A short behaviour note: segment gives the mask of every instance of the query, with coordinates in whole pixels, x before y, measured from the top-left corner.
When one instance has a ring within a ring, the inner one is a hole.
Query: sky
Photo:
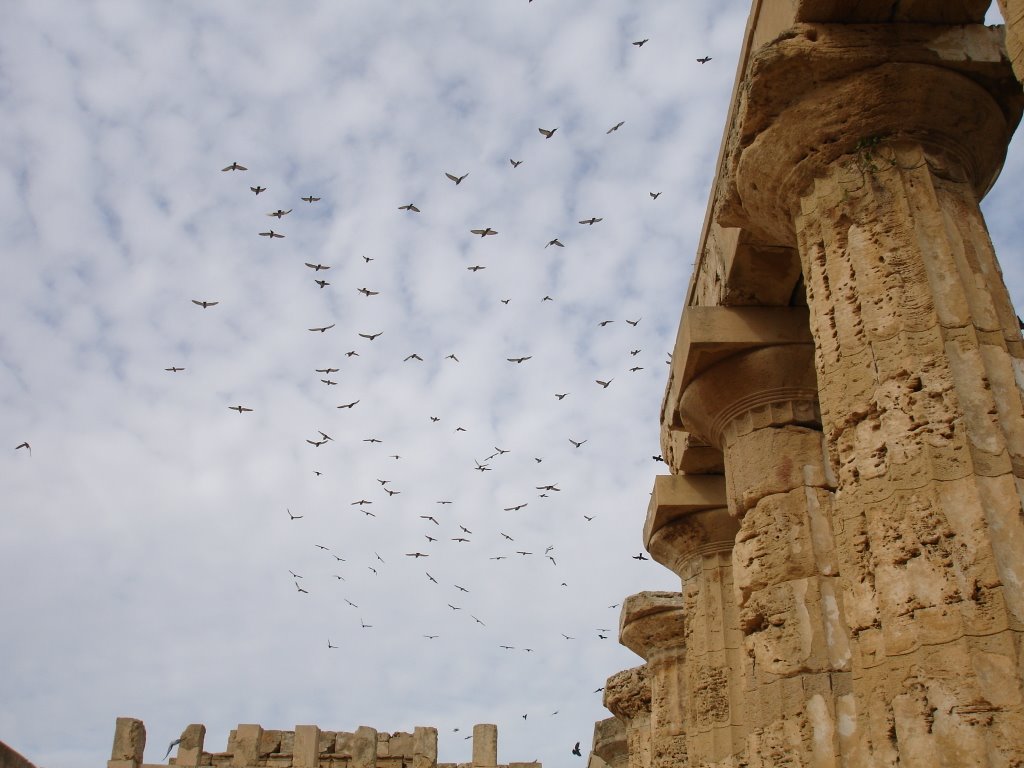
[[[141,717],[148,728],[147,762],[160,762],[167,744],[191,722],[207,724],[206,750],[221,751],[238,722],[284,730],[312,722],[327,730],[439,728],[439,761],[468,762],[473,723],[499,725],[499,762],[539,760],[551,768],[573,765],[572,744],[590,744],[606,677],[643,661],[616,642],[620,603],[632,592],[679,588],[675,575],[639,555],[649,492],[661,472],[658,412],[717,157],[749,5],[744,1],[509,0],[381,3],[364,0],[157,2],[44,0],[7,7],[0,35],[0,216],[4,234],[0,288],[0,577],[0,737],[42,768],[96,766],[108,759],[117,716]],[[1018,139],[984,208],[1015,304],[1024,303],[1018,192],[1024,158]]]

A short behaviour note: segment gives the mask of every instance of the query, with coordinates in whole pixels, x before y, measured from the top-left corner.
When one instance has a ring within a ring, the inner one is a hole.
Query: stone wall
[[[661,415],[663,453],[672,474],[655,480],[643,538],[652,557],[680,577],[680,592],[636,594],[623,602],[619,639],[647,664],[609,678],[605,704],[620,721],[627,768],[693,766],[1024,766],[1024,392],[1024,343],[978,204],[999,173],[1024,103],[1010,60],[1019,65],[1024,18],[1020,0],[1002,4],[1011,31],[983,26],[987,0],[866,0],[758,0],[753,5],[711,199],[681,321]],[[594,746],[615,755],[605,724]]]
[[[313,725],[296,726],[293,730],[270,730],[254,724],[242,724],[230,732],[225,751],[209,752],[205,750],[205,726],[193,723],[183,731],[168,764],[179,766],[220,766],[235,768],[542,768],[538,762],[497,764],[497,726],[478,723],[473,730],[473,763],[459,764],[437,763],[437,730],[431,727],[416,727],[412,733],[403,732],[387,733],[363,726],[352,732],[323,730]],[[109,768],[146,768],[143,758],[146,742],[146,731],[142,720],[118,717]]]

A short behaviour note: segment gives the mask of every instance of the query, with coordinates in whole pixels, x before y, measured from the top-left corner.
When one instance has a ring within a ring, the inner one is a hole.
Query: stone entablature
[[[515,762],[501,765],[497,761],[497,725],[479,724],[473,728],[473,762],[465,764],[437,763],[437,729],[432,727],[416,727],[413,732],[382,732],[363,726],[352,732],[322,730],[314,725],[300,725],[291,730],[265,729],[255,724],[242,724],[230,732],[226,749],[221,752],[205,752],[205,726],[193,723],[182,732],[176,753],[167,764],[191,768],[195,766],[222,766],[226,768],[543,768],[539,762]],[[157,764],[142,762],[147,735],[143,721],[134,718],[118,718],[109,768],[148,768]]]

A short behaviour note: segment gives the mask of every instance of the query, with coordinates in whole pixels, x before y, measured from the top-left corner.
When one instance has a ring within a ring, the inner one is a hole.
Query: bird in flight
[[[322,289],[328,285],[330,285],[330,282],[325,280],[319,279],[315,279],[315,283]]]
[[[464,543],[468,543],[471,541],[470,540],[463,537],[454,537],[450,539],[455,542]]]
[[[31,447],[29,443],[25,441],[15,447],[15,451],[19,449],[24,448],[28,450],[30,457],[31,455]]]
[[[345,404],[337,406],[338,409],[350,409],[354,407],[354,405],[361,401],[357,400],[350,403]]]
[[[638,47],[641,47],[650,40],[646,38],[641,40],[632,42],[634,43],[631,44]]]
[[[613,379],[607,380],[609,381],[595,380],[595,381],[604,388],[607,389],[610,384],[613,380]]]
[[[541,300],[541,302],[549,301],[553,301],[552,297],[545,295]]]
[[[308,594],[308,591],[304,589],[299,585],[297,581],[296,580],[295,585],[299,593]]]
[[[481,625],[482,626],[486,626],[484,622],[483,622],[478,618],[471,614],[471,618],[473,618],[475,622]]]
[[[538,486],[535,488],[538,490],[543,490],[547,491],[560,492],[561,489],[557,488],[557,484],[550,484],[552,485]]]
[[[413,203],[409,203],[398,208],[400,210],[406,210],[412,212],[421,212],[419,208]]]
[[[571,752],[574,756],[582,756],[580,748],[580,742],[577,741]]]
[[[254,192],[255,195],[259,195],[262,192],[267,190],[267,188],[258,185],[256,186],[250,186],[250,190]]]
[[[406,556],[415,557],[413,558],[427,557],[430,555],[416,551],[417,552],[407,553],[406,552]]]
[[[601,327],[605,327],[609,324],[614,322],[614,320],[603,320],[605,321],[601,321],[597,324]]]
[[[564,247],[564,245],[558,238],[554,238],[548,242],[545,246],[545,248],[551,246]]]
[[[522,503],[508,508],[504,508],[504,511],[517,511],[527,506],[527,503]]]
[[[597,217],[591,217],[591,218],[579,221],[580,224],[592,225],[599,222],[603,220],[603,218]]]
[[[412,353],[403,360],[402,362],[412,360],[423,361],[422,357],[415,353]]]
[[[329,324],[331,325],[320,327],[313,327],[308,329],[309,331],[314,332],[320,332],[322,333],[329,329],[335,327],[335,323]]]
[[[631,350],[630,353],[631,356],[635,356],[639,354],[642,350],[641,349],[637,349],[635,350]]]
[[[351,503],[350,505],[357,505],[361,506],[363,505],[372,504],[373,502],[368,500],[362,499],[359,500]]]
[[[357,291],[368,297],[371,296],[378,295],[380,291],[373,291],[366,288],[358,288]]]
[[[502,537],[509,541],[514,541],[513,537],[503,532],[499,532]]]
[[[510,158],[510,162],[513,168],[515,168],[522,164],[522,160],[517,161],[513,159]]]
[[[423,635],[424,638],[431,639],[435,639],[439,637],[438,635]]]
[[[623,125],[624,125],[624,121],[620,121],[615,125],[610,128],[606,131],[606,135],[616,131]]]
[[[319,263],[315,264],[306,262],[304,265],[316,271],[326,270],[332,268],[327,265],[323,265]]]
[[[306,442],[314,446],[314,447],[318,447],[326,443],[327,441],[328,440],[313,441],[315,440],[306,439]]]
[[[235,410],[239,412],[240,414],[244,412],[252,412],[254,409],[246,407],[239,405],[234,406],[229,406],[229,409]]]
[[[469,590],[457,584],[452,585],[461,591],[465,593],[469,593]]]
[[[636,327],[642,318],[642,317],[634,321],[628,319],[626,320],[627,324],[632,325],[630,326]]]
[[[532,358],[532,356],[523,356],[525,357],[511,358],[507,358],[507,361],[519,364]]]
[[[178,367],[172,366],[163,370],[174,373],[183,371],[186,370],[182,367]]]
[[[206,308],[219,304],[219,301],[213,301],[201,300],[203,301],[193,299],[191,302],[205,309]]]
[[[475,265],[466,268],[469,269],[467,270],[476,272],[486,268],[487,267],[479,265]]]
[[[452,501],[448,500],[440,500],[436,502],[436,503],[440,505],[448,505],[453,503]]]
[[[372,625],[367,624],[360,618],[360,623],[362,628],[372,628]]]
[[[589,522],[593,520],[594,518],[594,516],[590,516],[584,515],[584,518]]]
[[[374,334],[359,333],[358,335],[371,341],[372,341],[376,338],[382,334],[382,332],[372,333]]]
[[[558,129],[557,127],[553,129],[538,128],[538,130],[546,139],[550,139]]]
[[[286,210],[279,209],[278,210],[268,213],[267,216],[278,217],[276,218],[280,219],[285,215],[291,213],[293,209]]]
[[[702,64],[706,63],[712,59],[712,57],[708,56],[703,56],[705,57],[697,58],[696,61]]]
[[[648,559],[642,552],[637,555],[633,556],[632,555],[632,559],[636,559],[641,561],[645,560],[649,560]]]
[[[330,638],[328,638],[327,645],[328,649],[336,649],[339,647],[331,644]]]
[[[643,367],[638,366],[634,366],[629,369],[629,372],[637,372],[643,370]]]
[[[438,583],[436,579],[428,572],[425,572],[425,573],[430,581],[436,584]]]
[[[319,197],[309,196],[308,196],[300,198],[304,201],[310,203],[316,202],[321,200],[321,198]]]
[[[456,176],[450,173],[446,172],[445,176],[451,180],[457,185],[458,185],[468,176],[468,172],[460,176]]]
[[[569,441],[577,448],[581,448],[580,447],[587,442],[587,440],[579,441],[575,441],[574,439],[570,438],[569,437]]]
[[[283,239],[285,236],[281,234],[277,233],[271,229],[270,231],[264,232],[259,233],[260,236],[268,237],[272,239],[275,238],[279,238]]]
[[[649,192],[649,194],[653,201],[654,200],[655,200],[663,193],[659,192]]]
[[[222,168],[222,171],[245,171],[249,168],[240,165],[236,162],[232,162],[228,167]]]
[[[491,468],[486,464],[482,464],[478,461],[474,459],[476,465],[475,469],[482,472],[487,471],[491,471]]]
[[[495,235],[499,233],[489,227],[481,229],[471,229],[471,233],[479,235],[483,237],[490,235]]]
[[[432,522],[436,525],[439,525],[439,522],[433,516],[427,515],[420,515],[419,517],[422,519],[428,520]]]
[[[286,511],[289,516],[290,520],[301,519],[305,516],[299,515],[294,515],[290,513],[290,509],[286,508]]]
[[[563,400],[569,393],[555,393],[555,397],[559,400]]]

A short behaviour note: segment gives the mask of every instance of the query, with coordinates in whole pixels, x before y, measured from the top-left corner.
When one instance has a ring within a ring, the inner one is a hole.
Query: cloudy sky
[[[616,643],[619,602],[632,592],[678,586],[668,570],[637,559],[648,493],[658,472],[658,408],[713,173],[748,7],[747,1],[455,0],[431,3],[358,0],[159,2],[42,0],[8,6],[0,33],[0,214],[4,234],[0,305],[0,502],[5,526],[0,541],[0,737],[41,766],[96,767],[108,758],[116,716],[142,717],[150,734],[146,760],[156,763],[187,723],[204,722],[209,751],[224,750],[228,731],[241,721],[286,729],[305,722],[333,730],[439,728],[441,761],[468,761],[473,723],[498,723],[500,762],[539,759],[550,767],[573,765],[572,743],[589,744],[605,677],[641,661]],[[1016,302],[1024,301],[1018,193],[1024,153],[1016,146],[985,210]]]

